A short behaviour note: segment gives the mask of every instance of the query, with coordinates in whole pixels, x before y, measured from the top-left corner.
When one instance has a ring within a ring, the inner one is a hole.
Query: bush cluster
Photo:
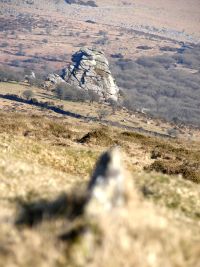
[[[19,82],[23,80],[24,79],[23,72],[21,71],[17,71],[7,67],[0,67],[0,82],[10,81],[14,81]]]
[[[116,79],[117,83],[122,90],[124,100],[123,103],[128,109],[144,111],[153,115],[166,118],[168,120],[185,122],[200,125],[200,46],[196,45],[191,47],[183,47],[170,54],[166,53],[162,55],[150,57],[141,57],[135,61],[128,59],[116,59],[112,67],[112,71]]]
[[[78,88],[72,85],[64,83],[61,83],[56,86],[55,91],[56,96],[60,99],[63,100],[79,101],[84,102],[88,100],[91,102],[99,102],[100,100],[100,98],[98,94],[91,90],[85,91],[87,90],[82,89],[78,89]]]
[[[64,1],[68,4],[75,4],[87,6],[93,7],[97,7],[97,3],[96,5],[95,1],[91,0],[86,1],[78,0],[66,0]]]
[[[41,73],[35,73],[35,78],[32,77],[31,74],[32,71],[30,71],[27,69],[21,69],[19,70],[3,66],[1,67],[0,68],[0,82],[9,82],[13,81],[18,82],[22,82],[26,80],[28,81],[30,85],[33,85],[38,87],[42,87],[44,83],[46,75]]]

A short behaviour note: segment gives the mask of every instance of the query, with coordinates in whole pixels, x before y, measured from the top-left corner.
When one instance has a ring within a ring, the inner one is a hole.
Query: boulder
[[[52,87],[53,85],[53,87],[58,84],[62,83],[66,83],[67,82],[63,79],[62,78],[62,77],[57,74],[53,73],[54,74],[48,74],[47,78],[46,79],[44,87],[47,88]]]
[[[72,55],[72,63],[68,68],[63,69],[62,78],[68,83],[76,86],[81,89],[90,90],[94,91],[100,96],[101,100],[106,101],[111,99],[117,101],[118,99],[119,89],[116,84],[114,78],[113,78],[110,70],[108,61],[105,56],[103,52],[92,49],[87,48],[83,48],[79,50],[79,51]]]
[[[25,81],[26,79],[28,81],[36,79],[36,76],[34,72],[32,71],[29,75],[25,75],[24,79],[25,77]]]

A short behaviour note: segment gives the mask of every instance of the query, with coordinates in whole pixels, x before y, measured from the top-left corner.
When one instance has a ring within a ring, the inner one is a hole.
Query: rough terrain
[[[91,64],[91,56],[96,64],[89,74],[97,71],[99,82],[106,83],[108,95],[115,99],[118,97],[118,89],[112,79],[109,85],[102,72],[102,62],[97,64],[96,59],[100,57],[105,64],[104,54],[111,64],[113,70],[118,66],[113,63],[119,62],[117,74],[126,80],[130,90],[133,86],[129,82],[130,78],[135,79],[135,89],[141,79],[144,83],[135,94],[143,102],[147,100],[157,112],[165,104],[176,94],[179,101],[181,93],[185,95],[181,106],[189,117],[192,106],[197,118],[199,110],[198,95],[199,56],[197,44],[200,39],[200,0],[147,0],[97,0],[93,1],[81,0],[21,0],[2,0],[0,5],[0,155],[0,266],[13,267],[106,267],[161,267],[200,267],[200,130],[198,126],[191,126],[179,121],[169,122],[146,114],[145,106],[132,110],[119,105],[97,102],[86,99],[81,102],[65,100],[60,100],[54,91],[37,85],[31,85],[31,79],[4,79],[3,75],[9,75],[8,66],[13,70],[21,70],[30,77],[34,70],[38,79],[50,73],[49,81],[64,82],[63,78],[81,87],[85,86],[84,80],[88,78],[91,87],[97,80],[87,76],[80,64],[83,56],[87,66]],[[166,83],[159,85],[169,96],[163,95],[159,103],[155,87],[164,78]],[[138,59],[151,70],[153,65],[155,77],[135,63]],[[174,91],[170,87],[175,79],[178,84],[178,78],[186,83]],[[153,103],[144,95],[140,98],[139,92],[144,93],[143,88],[156,99]],[[73,79],[69,67],[72,54],[75,54],[73,68]],[[56,71],[66,69],[64,76]],[[173,111],[178,102],[168,107]],[[84,51],[82,47],[89,47],[93,50]],[[188,94],[192,87],[194,94]],[[173,60],[172,56],[177,56],[177,61]],[[181,60],[185,60],[187,64],[181,64]],[[75,81],[74,77],[78,77],[78,85]],[[158,62],[153,61],[155,55]],[[164,62],[163,67],[158,61]]]
[[[158,266],[162,264],[189,266],[198,266],[199,253],[198,248],[199,237],[198,233],[199,215],[199,186],[178,176],[169,176],[161,174],[147,174],[142,171],[142,166],[150,164],[151,160],[147,145],[144,146],[137,135],[121,141],[126,153],[125,164],[131,173],[129,182],[137,184],[130,193],[129,201],[125,206],[115,211],[108,216],[100,213],[101,220],[96,224],[95,219],[92,227],[96,241],[90,239],[90,235],[80,243],[67,237],[73,229],[80,230],[81,238],[81,225],[87,225],[86,221],[65,221],[65,212],[54,219],[45,221],[34,228],[21,227],[17,229],[13,224],[20,212],[15,203],[32,205],[31,202],[40,200],[43,206],[41,199],[48,201],[54,199],[63,192],[68,192],[72,187],[77,186],[77,193],[80,192],[80,186],[85,184],[97,156],[108,146],[112,145],[111,132],[104,136],[105,129],[96,139],[88,139],[87,143],[80,144],[76,141],[85,134],[76,131],[73,124],[64,123],[60,120],[56,122],[43,117],[9,116],[2,114],[1,147],[1,241],[2,252],[1,261],[3,265],[10,266],[69,266],[80,266],[90,262],[91,266],[111,266],[114,260],[116,267],[122,263],[132,267],[133,263],[139,266]],[[91,251],[90,246],[94,242],[96,249],[94,255]],[[100,255],[104,255],[101,264],[98,260]],[[144,201],[143,197],[137,197],[142,193],[148,200]],[[113,135],[120,134],[115,130],[111,130]],[[123,140],[123,135],[115,140]],[[63,235],[63,241],[57,237]],[[121,243],[118,242],[120,236]],[[66,232],[66,241],[64,237]]]
[[[34,8],[33,10],[33,4],[24,4],[25,1],[11,1],[4,1],[0,3],[1,9],[1,31],[0,36],[2,41],[1,52],[2,53],[0,63],[5,64],[18,65],[17,60],[24,62],[19,66],[28,66],[36,69],[40,68],[45,69],[47,64],[49,68],[58,69],[65,66],[70,60],[71,55],[79,48],[83,46],[96,47],[101,47],[108,57],[113,54],[121,54],[125,57],[134,59],[142,55],[146,56],[160,54],[160,48],[165,46],[174,47],[179,47],[179,41],[197,43],[200,37],[199,28],[199,16],[200,9],[198,0],[189,1],[175,1],[170,0],[166,1],[124,1],[118,0],[113,3],[113,1],[96,1],[99,7],[91,7],[79,5],[69,5],[62,1],[46,1],[33,0]],[[149,49],[142,49],[141,46],[149,47]],[[16,45],[16,37],[18,41]]]
[[[168,123],[151,120],[151,124],[145,123],[145,115],[139,114],[130,114],[124,110],[119,111],[114,115],[109,115],[104,122],[98,119],[89,123],[83,118],[78,118],[56,113],[45,108],[39,108],[30,104],[17,102],[11,99],[1,98],[0,142],[1,214],[0,218],[1,226],[1,248],[0,265],[23,267],[28,266],[88,266],[113,266],[113,261],[116,267],[123,265],[130,266],[199,266],[199,211],[200,207],[199,198],[200,167],[199,150],[199,131],[195,129],[193,139],[189,138],[186,128],[180,135],[179,139],[147,136],[126,129],[126,125],[132,125],[137,122],[139,126],[157,132],[164,132],[171,127]],[[123,165],[126,170],[125,179],[127,184],[125,204],[108,213],[97,212],[96,204],[92,204],[84,216],[67,217],[71,214],[73,204],[77,206],[87,183],[96,160],[101,153],[114,145],[120,146],[123,152]],[[95,118],[100,107],[112,111],[109,105],[76,103],[65,101],[63,109],[70,108],[70,112],[86,114],[86,106],[91,109],[91,113]],[[23,85],[4,83],[1,90],[6,95],[7,91],[12,89],[12,93],[23,92]],[[47,96],[44,90],[34,88],[36,96],[45,101]],[[119,120],[125,128],[108,126],[106,121]],[[21,217],[24,209],[28,211],[28,217]],[[39,218],[45,212],[42,220],[35,224],[35,218]],[[29,213],[32,209],[37,211],[35,216],[33,212]],[[19,227],[14,224],[18,218]],[[60,207],[55,215],[56,207]]]

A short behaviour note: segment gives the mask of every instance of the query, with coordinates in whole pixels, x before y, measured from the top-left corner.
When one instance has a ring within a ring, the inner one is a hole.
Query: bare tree
[[[103,120],[104,119],[109,115],[109,111],[104,109],[101,109],[97,111],[98,116],[99,120]]]

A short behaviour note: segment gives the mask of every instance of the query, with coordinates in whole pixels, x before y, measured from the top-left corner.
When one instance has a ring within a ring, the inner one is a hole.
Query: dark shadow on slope
[[[43,108],[54,111],[55,112],[60,114],[69,116],[74,118],[85,119],[95,120],[95,118],[93,117],[88,117],[75,113],[68,111],[66,111],[59,107],[48,103],[49,102],[41,102],[36,99],[33,99],[27,100],[18,96],[19,95],[8,94],[4,95],[0,94],[0,98],[2,98],[19,102],[26,104],[32,105]]]
[[[15,222],[16,226],[28,226],[32,227],[40,223],[44,220],[49,220],[63,217],[70,220],[73,220],[83,214],[85,206],[89,198],[86,193],[80,193],[78,194],[74,193],[69,194],[63,194],[59,196],[53,200],[43,200],[43,199],[33,202],[27,202],[20,200],[18,200],[20,208],[20,211]]]
[[[100,123],[128,130],[140,133],[146,134],[151,136],[155,136],[163,138],[173,138],[169,135],[156,132],[144,129],[141,127],[136,127],[123,125],[118,122],[116,122],[105,120],[100,120],[96,117],[86,116],[84,116],[80,114],[64,110],[58,106],[55,106],[51,104],[48,103],[50,102],[40,102],[36,99],[35,98],[33,99],[27,100],[18,96],[19,95],[8,94],[4,95],[0,93],[0,98],[1,98],[18,102],[26,104],[33,105],[38,107],[47,109],[55,112],[59,114],[65,115],[71,117],[79,119],[82,119],[86,121],[100,122]]]

